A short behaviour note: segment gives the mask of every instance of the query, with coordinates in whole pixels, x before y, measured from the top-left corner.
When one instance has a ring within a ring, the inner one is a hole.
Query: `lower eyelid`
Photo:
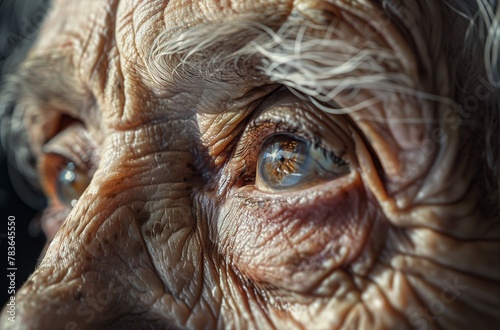
[[[236,261],[240,269],[252,271],[246,274],[256,283],[273,285],[281,289],[297,292],[308,292],[314,279],[310,275],[310,261],[315,258],[328,257],[330,269],[344,266],[355,261],[371,231],[372,208],[366,207],[367,201],[360,176],[353,170],[350,175],[344,176],[334,183],[330,182],[297,192],[281,192],[277,194],[262,192],[252,186],[243,187],[235,191],[227,202],[227,208],[223,208],[220,219],[224,219],[226,212],[241,212],[244,216],[240,217],[236,215],[235,219],[251,219],[252,225],[241,225],[220,221],[221,232],[226,232],[224,226],[232,226],[236,229],[226,241],[233,247],[233,253],[240,256]],[[270,230],[262,230],[255,238],[255,228],[267,228]],[[255,244],[251,245],[233,244],[242,240]],[[295,276],[283,276],[283,271],[292,272]],[[248,241],[248,236],[256,239]],[[268,264],[261,260],[269,260]]]
[[[359,173],[350,167],[346,173],[333,180],[323,180],[319,179],[296,189],[288,189],[264,191],[255,186],[256,185],[252,182],[246,185],[234,185],[232,195],[245,200],[245,205],[251,206],[254,203],[256,207],[261,208],[267,203],[281,205],[284,201],[286,204],[293,205],[300,204],[309,199],[319,195],[332,193],[346,188],[357,182]]]

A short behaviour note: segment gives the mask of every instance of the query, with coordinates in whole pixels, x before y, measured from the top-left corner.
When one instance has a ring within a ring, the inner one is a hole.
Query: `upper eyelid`
[[[294,134],[300,137],[314,145],[318,145],[326,150],[333,151],[322,142],[322,139],[309,132],[305,128],[301,128],[299,123],[292,122],[288,121],[283,118],[264,118],[261,113],[261,117],[253,118],[245,131],[242,135],[231,158],[232,159],[237,158],[245,161],[245,165],[238,175],[240,177],[252,174],[256,169],[258,156],[262,143],[270,136],[277,133],[289,133]],[[265,123],[269,123],[273,131],[267,132],[262,132],[257,139],[252,139],[248,137],[252,132],[261,129]]]
[[[291,133],[295,134],[310,142],[313,145],[328,150],[333,149],[325,143],[324,138],[313,132],[305,125],[297,120],[290,119],[290,118],[286,120],[277,116],[268,117],[264,114],[259,117],[254,119],[249,125],[249,129],[252,130],[256,129],[260,126],[267,124],[275,125],[274,133],[284,132]],[[264,141],[266,137],[261,138],[261,142]]]
[[[21,87],[17,99],[24,103],[29,104],[33,112],[38,112],[42,117],[49,111],[67,114],[83,121],[87,118],[87,111],[93,109],[96,102],[95,98],[84,82],[74,73],[76,69],[72,61],[71,53],[67,51],[63,52],[54,51],[54,52],[34,56],[25,60],[16,71],[15,78],[17,85]]]
[[[58,173],[67,163],[71,162],[75,164],[77,168],[85,173],[90,180],[91,180],[99,164],[98,150],[91,140],[88,132],[81,122],[73,122],[60,132],[44,145],[42,155],[38,161],[38,172],[42,186],[46,195],[52,202],[60,200],[57,194],[56,182]]]
[[[15,117],[24,125],[12,125],[23,130],[25,135],[30,137],[25,140],[25,147],[31,150],[33,158],[37,158],[42,151],[43,145],[53,136],[55,119],[59,114],[67,113],[74,117],[85,117],[81,110],[90,107],[94,101],[86,88],[71,74],[73,66],[71,60],[70,54],[59,52],[37,55],[28,58],[18,66],[14,73],[8,76],[2,85],[0,110],[1,116],[5,117],[7,103],[11,109],[7,116]],[[31,173],[36,173],[36,169],[32,166]],[[19,139],[9,139],[1,138],[6,141]],[[28,174],[31,170],[25,169]]]
[[[343,115],[333,115],[327,118],[323,113],[319,117],[316,111],[321,111],[307,102],[284,98],[282,94],[277,104],[270,104],[260,111],[256,112],[249,121],[241,135],[230,159],[237,162],[242,162],[234,174],[240,177],[251,176],[257,164],[257,158],[263,141],[272,134],[282,132],[292,133],[310,142],[313,146],[318,147],[332,153],[355,168],[358,161],[352,152],[354,145],[350,131],[350,124]],[[269,124],[268,131],[262,126]]]
[[[56,154],[66,158],[71,161],[82,170],[91,174],[95,171],[98,165],[98,155],[95,144],[90,139],[87,131],[81,123],[75,122],[62,131],[60,132],[44,145],[43,150],[44,154]]]

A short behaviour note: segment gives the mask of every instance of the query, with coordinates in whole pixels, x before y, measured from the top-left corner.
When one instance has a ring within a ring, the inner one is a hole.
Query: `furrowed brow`
[[[265,19],[252,15],[240,17],[234,21],[203,24],[196,25],[186,30],[174,29],[166,30],[158,36],[151,48],[146,65],[153,80],[162,85],[168,85],[172,75],[178,78],[186,74],[190,75],[194,74],[208,81],[229,81],[232,77],[255,69],[254,65],[248,63],[260,53],[256,48],[247,49],[242,53],[241,49],[247,48],[250,43],[255,42],[262,37],[268,39],[272,32],[273,25],[277,28],[283,23],[268,19],[266,23],[261,23]]]
[[[164,77],[173,75],[176,83],[182,80],[183,76],[194,76],[202,78],[206,81],[231,81],[232,77],[258,75],[273,83],[280,83],[301,94],[323,110],[338,114],[354,112],[378,101],[373,99],[352,108],[338,110],[338,105],[332,101],[337,95],[350,88],[379,90],[384,89],[398,89],[410,94],[415,92],[410,89],[404,89],[409,79],[401,72],[388,72],[377,60],[380,56],[385,61],[396,64],[398,60],[392,50],[382,45],[374,44],[371,49],[366,45],[354,45],[351,40],[344,40],[336,30],[336,21],[320,23],[313,22],[306,17],[297,16],[291,17],[284,22],[273,22],[249,16],[233,21],[214,23],[195,26],[183,31],[166,31],[158,37],[151,50],[149,58],[149,72],[155,81],[168,88],[172,81],[161,81]]]
[[[37,104],[45,108],[50,108],[62,110],[61,107],[71,112],[71,109],[77,110],[81,110],[83,101],[88,98],[88,92],[78,80],[77,73],[69,55],[60,52],[56,54],[50,54],[29,58],[19,69],[16,75],[16,83],[21,90],[19,96],[19,101],[28,101],[32,104]],[[78,116],[80,111],[74,111],[71,115]]]
[[[23,62],[16,72],[8,77],[2,86],[2,90],[0,94],[0,113],[2,128],[2,141],[10,141],[8,147],[15,156],[19,167],[23,168],[23,172],[30,172],[27,165],[28,161],[19,161],[19,150],[30,150],[36,158],[41,152],[43,145],[56,133],[64,114],[84,122],[86,105],[89,101],[89,94],[83,86],[77,79],[75,70],[68,55],[63,54],[49,54],[41,56],[34,56]]]
[[[40,153],[43,145],[50,137],[58,123],[56,119],[63,110],[81,108],[81,104],[79,99],[82,94],[78,89],[75,80],[72,75],[72,66],[68,56],[64,54],[49,54],[41,56],[34,56],[21,63],[13,73],[6,75],[0,89],[0,132],[2,144],[12,165],[23,174],[23,178],[32,186],[38,186],[39,177],[36,167],[37,157]]]

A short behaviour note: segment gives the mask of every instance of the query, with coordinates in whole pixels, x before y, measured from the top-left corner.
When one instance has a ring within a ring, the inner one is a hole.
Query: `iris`
[[[57,191],[57,195],[61,203],[65,204],[72,207],[74,206],[81,195],[88,185],[90,181],[87,175],[83,171],[79,170],[77,166],[72,162],[68,162],[64,168],[62,168],[58,175],[56,187]]]
[[[349,171],[349,167],[348,163],[333,152],[314,144],[307,140],[289,133],[280,133],[272,135],[265,139],[261,147],[257,164],[256,186],[261,189],[266,190],[281,190],[293,188],[303,188],[321,181],[330,180],[345,174]]]

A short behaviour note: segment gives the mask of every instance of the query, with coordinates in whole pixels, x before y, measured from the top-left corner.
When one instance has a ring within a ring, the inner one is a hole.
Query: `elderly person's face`
[[[45,192],[51,202],[41,221],[49,242],[43,261],[16,296],[16,323],[8,322],[6,310],[2,313],[4,328],[27,329],[176,329],[180,328],[377,329],[481,327],[499,321],[499,244],[497,148],[489,139],[497,117],[490,108],[496,94],[486,75],[492,67],[458,54],[463,52],[468,21],[441,1],[291,1],[58,1],[41,30],[40,38],[15,77],[17,111],[21,111]]]

